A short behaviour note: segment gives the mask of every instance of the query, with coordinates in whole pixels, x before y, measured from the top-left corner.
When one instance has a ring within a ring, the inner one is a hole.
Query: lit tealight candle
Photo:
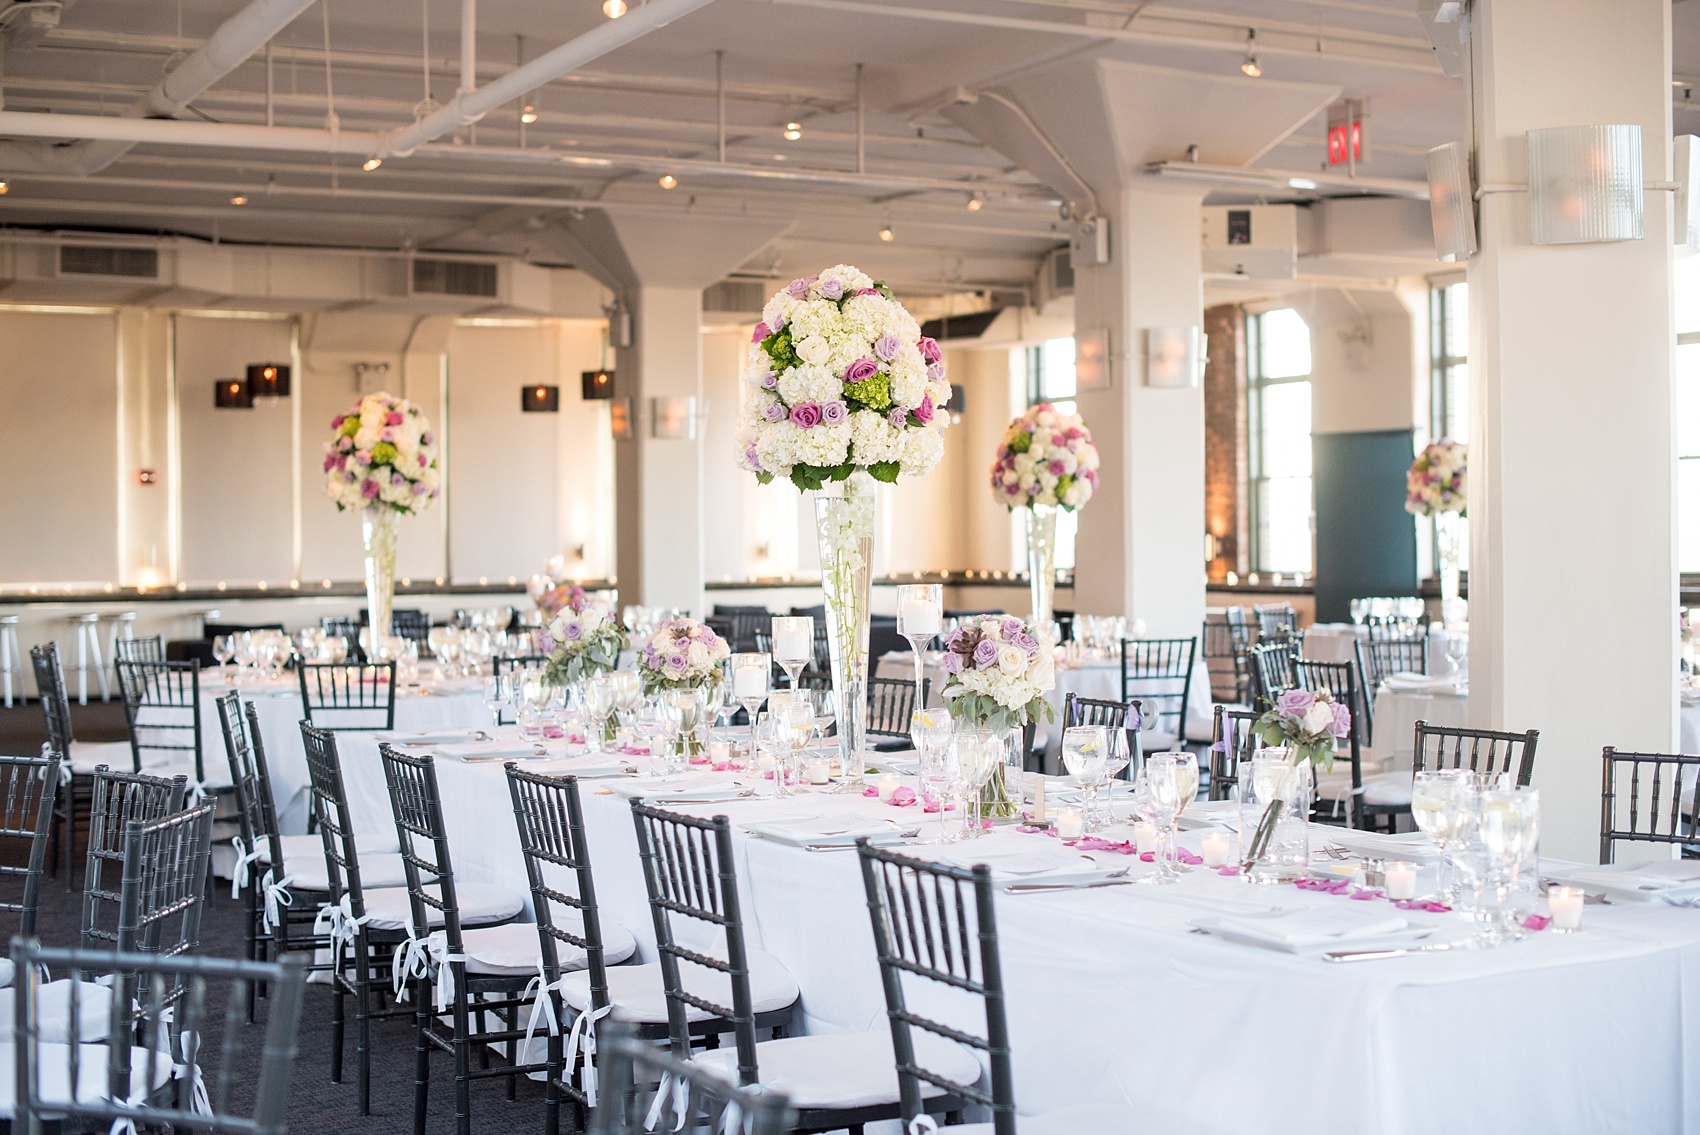
[[[1553,886],[1548,891],[1547,900],[1552,919],[1551,928],[1559,933],[1570,933],[1579,930],[1586,893],[1580,888],[1564,886]]]
[[[1206,831],[1202,837],[1201,850],[1204,866],[1215,868],[1224,866],[1228,863],[1230,854],[1230,845],[1228,833],[1219,831]]]
[[[815,785],[830,784],[831,774],[830,764],[824,758],[814,757],[805,760],[803,764],[803,778],[808,784]]]
[[[1142,854],[1146,852],[1156,852],[1158,844],[1157,831],[1155,825],[1147,821],[1139,821],[1134,824],[1134,842],[1138,851]]]
[[[711,741],[709,748],[709,758],[712,765],[723,765],[729,762],[731,758],[731,748],[725,741]]]
[[[1415,898],[1417,870],[1414,864],[1401,861],[1389,861],[1385,867],[1385,894],[1388,899],[1397,900],[1409,900]]]
[[[887,773],[879,775],[876,784],[878,795],[878,799],[882,801],[889,801],[899,785],[899,779],[895,774]],[[820,762],[824,765],[824,761]]]
[[[1058,835],[1065,841],[1079,840],[1084,834],[1084,819],[1080,808],[1070,805],[1059,808],[1056,824]]]

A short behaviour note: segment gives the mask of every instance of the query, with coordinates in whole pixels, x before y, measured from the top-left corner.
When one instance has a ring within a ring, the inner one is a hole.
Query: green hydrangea
[[[352,437],[359,431],[360,425],[360,418],[358,414],[353,414],[345,418],[340,430],[340,436],[347,437]]]
[[[396,448],[391,442],[380,442],[374,445],[372,452],[372,465],[394,464],[399,456]]]
[[[1032,436],[1029,432],[1020,432],[1010,439],[1008,447],[1011,453],[1020,454],[1028,452],[1031,446]]]
[[[869,409],[883,413],[889,410],[893,404],[891,396],[889,376],[881,372],[859,382],[845,384],[843,391],[846,399]]]

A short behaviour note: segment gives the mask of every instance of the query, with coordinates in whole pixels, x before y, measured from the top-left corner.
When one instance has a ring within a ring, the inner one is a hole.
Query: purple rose
[[[942,361],[942,352],[936,340],[930,337],[922,336],[918,341],[918,347],[924,359],[931,363],[936,363]]]
[[[982,638],[975,647],[973,653],[973,659],[977,667],[985,667],[995,663],[998,652],[996,643],[989,639]]]
[[[435,439],[433,431],[426,431],[422,433],[420,440],[422,445],[430,445],[434,444]]]
[[[1350,736],[1352,725],[1351,712],[1344,705],[1334,705],[1334,718],[1331,728],[1332,735],[1338,739],[1344,740]]]
[[[840,281],[828,279],[819,285],[818,292],[824,298],[835,302],[844,296],[844,286]]]
[[[395,439],[394,429],[386,427],[380,431],[379,438],[382,441],[393,442]]]
[[[582,639],[584,631],[582,623],[577,619],[567,621],[563,627],[563,631],[566,641],[575,642]]]
[[[866,288],[856,289],[855,296],[864,296],[879,295],[878,288]]]
[[[766,406],[763,412],[765,419],[769,422],[777,422],[783,419],[787,416],[786,410],[782,404],[775,402]]]
[[[1010,636],[1009,640],[1012,644],[1029,653],[1030,657],[1037,653],[1038,647],[1038,641],[1023,629]]]
[[[935,410],[930,394],[925,394],[923,398],[921,404],[916,407],[914,412],[918,420],[924,425],[932,422]]]
[[[761,386],[765,389],[771,390],[776,388],[778,379],[774,372],[768,371],[761,380]]]
[[[877,357],[884,361],[889,362],[895,358],[899,352],[901,344],[894,334],[887,333],[874,343],[874,350]]]
[[[945,646],[948,651],[955,651],[965,638],[966,632],[960,627],[948,633],[945,638]]]
[[[1049,464],[1049,470],[1055,476],[1062,476],[1066,468],[1065,463],[1060,459],[1053,459]]]
[[[963,668],[963,656],[956,653],[946,653],[941,663],[942,668],[949,674],[960,674]]]
[[[704,626],[700,636],[700,640],[704,646],[712,650],[719,642],[716,632],[711,628]]]
[[[844,377],[844,383],[858,383],[874,376],[878,371],[878,365],[872,360],[865,358],[859,358],[847,368]]]
[[[799,404],[791,410],[790,421],[800,429],[811,429],[822,421],[822,410],[817,403],[811,401]]]
[[[826,425],[835,425],[840,424],[847,420],[848,414],[847,404],[839,399],[823,404],[822,409],[822,418]]]
[[[1023,632],[1025,628],[1021,620],[1012,616],[1002,619],[1000,629],[1006,641],[1011,640],[1015,635]]]
[[[888,418],[892,426],[897,429],[903,429],[907,424],[907,416],[908,412],[906,408],[901,406],[895,406],[888,412]]]
[[[1280,694],[1276,702],[1276,709],[1283,715],[1302,718],[1316,700],[1315,694],[1307,690],[1295,688],[1287,690]]]
[[[927,375],[930,381],[942,381],[946,373],[945,366],[941,363],[932,363],[927,366]]]
[[[425,486],[421,483],[414,483],[412,486],[412,493],[417,496],[425,494],[427,490]]]
[[[666,660],[666,668],[673,671],[682,672],[686,670],[688,666],[688,660],[685,654],[679,653],[673,653],[668,656]]]
[[[747,471],[757,472],[761,471],[761,467],[758,453],[755,445],[750,445],[746,450],[744,454],[744,465]]]
[[[772,332],[765,322],[758,322],[753,331],[751,342],[754,344],[759,344],[769,336]]]
[[[1010,484],[1006,486],[1006,494],[1012,497],[1019,495],[1020,489],[1018,484]]]
[[[362,485],[362,495],[368,499],[375,498],[380,491],[379,486],[375,481],[368,479]]]
[[[786,325],[788,321],[786,314],[781,312],[776,314],[771,325],[772,332],[777,332],[783,329]]]
[[[805,298],[810,282],[807,278],[798,278],[790,282],[785,290],[792,298],[800,300]]]

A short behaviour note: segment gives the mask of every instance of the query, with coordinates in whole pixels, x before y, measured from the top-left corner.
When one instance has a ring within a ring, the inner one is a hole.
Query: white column
[[[704,457],[700,423],[694,423],[690,439],[654,437],[653,398],[687,398],[702,406],[701,323],[701,287],[633,287],[625,293],[632,315],[632,346],[616,352],[616,394],[632,399],[634,437],[616,443],[616,539],[618,586],[623,602],[678,608],[703,615],[703,522],[702,465]]]
[[[1099,491],[1081,513],[1076,548],[1075,607],[1083,613],[1131,615],[1145,620],[1152,636],[1185,637],[1199,634],[1205,605],[1204,532],[1204,437],[1202,388],[1154,388],[1145,385],[1145,332],[1150,328],[1202,326],[1201,199],[1195,195],[1130,188],[1117,193],[1111,213],[1112,254],[1108,265],[1096,266],[1075,258],[1077,336],[1107,328],[1112,362],[1109,389],[1080,394],[1079,407],[1099,449],[1102,464]]]
[[[1528,199],[1524,193],[1491,193],[1481,201],[1481,252],[1469,263],[1472,407],[1470,488],[1471,718],[1476,725],[1541,732],[1534,782],[1542,791],[1544,852],[1591,862],[1597,853],[1601,747],[1674,752],[1678,735],[1670,193],[1647,191],[1643,241],[1536,247],[1529,242]],[[1477,0],[1473,9],[1474,123],[1478,184],[1519,184],[1527,181],[1525,131],[1541,127],[1637,123],[1642,127],[1646,180],[1670,178],[1671,41],[1669,0]]]

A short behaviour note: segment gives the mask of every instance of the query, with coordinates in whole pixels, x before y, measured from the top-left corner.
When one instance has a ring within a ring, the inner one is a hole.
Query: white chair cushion
[[[467,926],[484,925],[504,922],[518,915],[525,908],[520,894],[503,887],[472,884],[457,884],[455,889],[462,924]],[[411,927],[411,910],[408,892],[405,887],[376,889],[364,893],[369,929],[380,931],[408,931]],[[427,905],[431,927],[441,926],[443,921],[441,911]],[[435,895],[435,886],[426,891]]]
[[[758,1043],[756,1050],[757,1075],[764,1088],[785,1093],[794,1107],[801,1109],[845,1109],[898,1103],[899,1089],[891,1037],[888,1029],[870,1032],[781,1038]],[[976,1084],[982,1075],[981,1063],[971,1050],[921,1030],[913,1031],[917,1064],[935,1074],[964,1085]],[[693,1062],[718,1076],[737,1081],[737,1051],[733,1046],[700,1053]],[[923,1082],[922,1093],[925,1098],[943,1094],[938,1088]]]
[[[1413,775],[1409,772],[1381,773],[1365,779],[1363,799],[1364,805],[1384,807],[1410,807],[1412,797]]]
[[[533,923],[515,923],[506,925],[466,930],[462,937],[468,973],[496,975],[528,975],[537,973],[540,965],[540,941],[537,926]],[[616,965],[632,956],[636,949],[635,939],[618,923],[604,920],[601,925],[606,965]],[[556,939],[556,953],[563,971],[584,969],[588,961],[584,951]]]
[[[613,966],[606,971],[613,1019],[639,1023],[664,1023],[669,1020],[660,963],[633,966]],[[784,1009],[795,1003],[800,993],[796,981],[776,958],[762,951],[752,951],[747,955],[752,1008],[757,1015]],[[684,989],[704,999],[730,1008],[731,1001],[730,978],[721,972],[681,962]],[[585,1010],[591,1003],[589,974],[582,970],[562,975],[561,990],[565,1004],[575,1010]],[[690,1021],[709,1020],[710,1014],[691,1006],[687,1015]]]
[[[1334,772],[1318,773],[1316,784],[1317,795],[1323,800],[1342,801],[1350,799],[1352,795],[1352,777],[1349,764],[1337,764]]]
[[[133,769],[133,756],[129,742],[107,742],[93,743],[72,740],[70,747],[69,762],[73,774],[92,776],[98,767],[104,765],[116,771],[129,772]]]
[[[317,835],[285,835],[280,837],[285,865],[292,888],[308,891],[329,891],[329,882],[321,837]],[[392,850],[369,851],[358,844],[362,888],[389,888],[406,886],[405,868],[400,855]],[[268,839],[262,847],[261,863],[269,865],[273,862]]]
[[[38,1047],[39,1067],[38,1094],[44,1103],[70,1101],[70,1047],[64,1043],[44,1043]],[[98,1044],[81,1044],[79,1055],[77,1101],[86,1103],[107,1099],[107,1074],[108,1047]],[[159,1088],[172,1079],[172,1062],[163,1055],[155,1057],[153,1083],[148,1083],[150,1050],[138,1047],[131,1050],[131,1098],[139,1100],[148,1091]],[[16,1063],[10,1041],[0,1048],[0,1118],[10,1119],[14,1114],[16,1097]]]
[[[15,973],[14,963],[9,958],[0,958],[0,988],[11,987]]]
[[[68,1042],[70,1009],[71,979],[62,979],[46,983],[40,987],[37,1000],[40,1036],[45,1041]],[[79,1042],[102,1041],[108,1036],[111,995],[110,986],[85,981],[78,984]],[[7,987],[0,990],[0,1020],[14,1021],[16,988]],[[9,1042],[11,1034],[9,1029],[6,1035]]]

